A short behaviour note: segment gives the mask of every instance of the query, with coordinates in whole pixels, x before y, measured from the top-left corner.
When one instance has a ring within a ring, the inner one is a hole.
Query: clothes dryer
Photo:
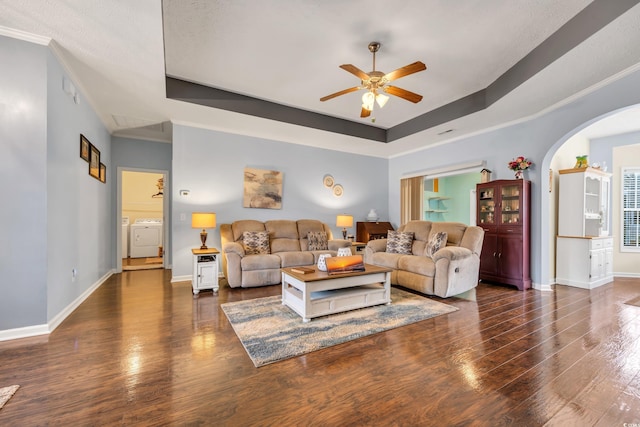
[[[150,257],[157,257],[161,247],[163,246],[163,223],[161,218],[137,218],[133,224],[130,224],[130,240],[129,244],[130,252],[129,256],[133,258]]]

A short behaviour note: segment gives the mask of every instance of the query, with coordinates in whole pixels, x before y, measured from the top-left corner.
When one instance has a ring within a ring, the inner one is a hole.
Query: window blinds
[[[623,193],[622,197],[623,211],[623,249],[640,250],[640,168],[622,168],[623,182]]]

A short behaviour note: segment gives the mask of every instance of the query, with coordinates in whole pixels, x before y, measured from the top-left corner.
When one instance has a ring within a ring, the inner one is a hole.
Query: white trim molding
[[[50,334],[77,308],[99,287],[114,273],[113,269],[109,271],[84,292],[79,296],[46,324],[36,325],[0,331],[0,341],[10,340],[30,337],[34,336]]]

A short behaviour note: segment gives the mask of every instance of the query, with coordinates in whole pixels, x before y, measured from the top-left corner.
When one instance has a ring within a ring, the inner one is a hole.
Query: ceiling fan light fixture
[[[370,91],[363,93],[362,100],[362,107],[370,111],[373,110],[374,103],[376,96]]]
[[[379,106],[382,109],[389,99],[389,97],[385,95],[381,94],[377,94],[375,97],[376,102]]]

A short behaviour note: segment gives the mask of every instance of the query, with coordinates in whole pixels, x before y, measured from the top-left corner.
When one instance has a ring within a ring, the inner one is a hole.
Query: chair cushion
[[[387,234],[387,242],[386,251],[387,253],[408,254],[412,254],[412,246],[414,234],[413,232],[401,232],[389,230]]]
[[[245,253],[248,255],[257,254],[270,254],[269,237],[267,231],[244,231],[243,234],[243,245],[245,249]]]
[[[427,244],[425,247],[425,255],[433,259],[434,254],[441,248],[446,246],[447,240],[447,232],[436,232],[431,235]]]
[[[308,251],[323,250],[328,250],[328,243],[327,234],[324,232],[316,232],[310,231],[307,233],[308,243]]]

